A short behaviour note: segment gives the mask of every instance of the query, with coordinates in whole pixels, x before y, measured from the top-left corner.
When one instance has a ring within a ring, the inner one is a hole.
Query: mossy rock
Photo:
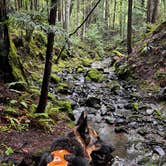
[[[56,88],[57,92],[63,92],[63,90],[68,88],[68,84],[64,82],[65,83],[58,83],[58,86]]]
[[[120,86],[119,82],[115,80],[111,81],[107,86],[108,86],[108,89],[109,87],[111,91],[114,92],[118,90],[120,90],[121,87]]]
[[[91,58],[84,58],[82,61],[83,66],[88,67],[90,67],[93,61]]]
[[[21,60],[18,55],[17,52],[17,50],[12,40],[10,40],[10,46],[9,59],[9,63],[12,69],[12,73],[16,80],[17,81],[21,81],[25,82],[25,76],[23,75],[23,71],[21,70],[23,66],[22,65]]]
[[[59,83],[61,79],[60,78],[59,76],[55,74],[51,74],[51,82],[55,83],[55,84]]]
[[[86,79],[88,81],[90,81],[91,80],[95,82],[101,82],[105,80],[105,78],[102,72],[97,70],[98,69],[91,69],[87,72]]]
[[[84,70],[83,66],[78,66],[76,70],[77,73],[83,73],[84,71]]]
[[[130,66],[125,62],[126,63],[121,64],[116,67],[115,68],[116,73],[117,73],[120,78],[127,78],[132,74],[132,70]]]

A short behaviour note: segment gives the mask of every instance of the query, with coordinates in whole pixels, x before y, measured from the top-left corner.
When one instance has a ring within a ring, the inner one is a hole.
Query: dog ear
[[[87,114],[83,111],[80,116],[78,121],[77,122],[76,126],[78,126],[78,128],[77,129],[80,134],[80,135],[84,136],[82,135],[86,135],[85,134],[88,130],[87,116]]]

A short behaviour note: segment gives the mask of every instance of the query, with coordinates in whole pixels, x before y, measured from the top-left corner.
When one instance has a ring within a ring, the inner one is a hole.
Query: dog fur
[[[113,150],[113,148],[105,144],[100,138],[94,129],[89,126],[87,120],[87,116],[83,111],[77,123],[75,128],[69,133],[65,136],[61,138],[56,139],[51,146],[50,151],[52,152],[56,150],[59,150],[64,149],[70,152],[70,154],[69,155],[65,155],[65,160],[69,161],[68,162],[68,166],[108,166],[112,165],[113,160],[113,156],[111,154]],[[51,162],[53,160],[53,156],[49,153],[45,153],[42,157],[40,161],[39,166],[47,166],[47,163]]]

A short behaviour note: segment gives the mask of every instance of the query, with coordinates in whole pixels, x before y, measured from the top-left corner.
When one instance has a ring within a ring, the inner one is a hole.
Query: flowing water
[[[67,82],[69,86],[68,91],[64,94],[57,94],[63,98],[68,99],[72,102],[74,114],[76,121],[82,111],[87,111],[88,115],[88,119],[92,126],[95,127],[99,134],[102,139],[109,144],[113,145],[116,148],[113,154],[115,157],[115,161],[114,165],[118,166],[125,165],[123,166],[145,165],[149,166],[154,165],[160,165],[165,166],[166,164],[166,112],[163,111],[164,108],[158,104],[153,102],[145,101],[141,98],[141,92],[138,91],[136,86],[130,84],[124,80],[120,80],[115,73],[111,65],[111,58],[105,58],[101,61],[95,62],[91,65],[91,68],[95,68],[103,72],[106,80],[99,83],[94,82],[85,80],[85,75],[89,68],[84,68],[84,73],[77,73],[75,70],[70,72],[66,71],[59,73],[63,81]]]

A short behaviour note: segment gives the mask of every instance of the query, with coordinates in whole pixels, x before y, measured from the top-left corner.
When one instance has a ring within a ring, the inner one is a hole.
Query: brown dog
[[[42,157],[40,161],[39,166],[90,166],[88,165],[97,166],[108,166],[112,165],[113,160],[113,156],[111,154],[113,150],[110,146],[106,145],[99,137],[95,130],[88,125],[87,118],[87,116],[83,111],[79,119],[75,128],[69,133],[64,137],[56,139],[53,143],[51,147],[50,153],[45,153]]]

